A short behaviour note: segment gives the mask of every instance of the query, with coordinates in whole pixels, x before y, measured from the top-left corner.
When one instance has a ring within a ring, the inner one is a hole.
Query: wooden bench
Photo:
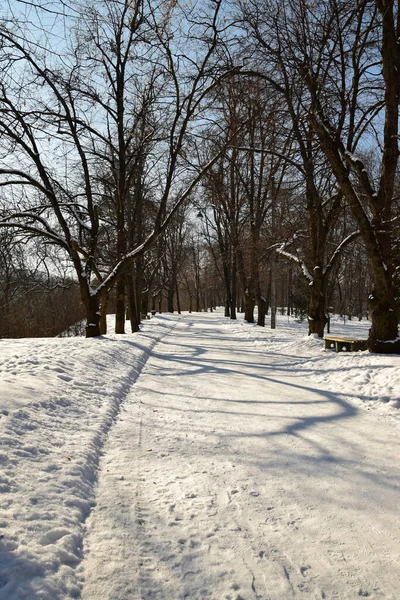
[[[351,337],[347,337],[331,335],[324,335],[325,349],[334,349],[338,352],[346,351],[349,352],[363,351],[368,349],[368,341],[364,339],[358,339]]]

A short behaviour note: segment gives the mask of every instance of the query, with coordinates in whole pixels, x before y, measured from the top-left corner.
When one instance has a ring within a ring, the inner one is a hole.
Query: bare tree
[[[337,190],[349,205],[365,245],[370,262],[373,284],[370,300],[372,312],[372,325],[369,335],[369,347],[372,351],[399,352],[397,312],[393,282],[393,227],[394,185],[398,160],[398,131],[400,54],[397,43],[399,36],[399,7],[396,1],[362,1],[357,3],[334,0],[310,2],[290,0],[284,4],[272,2],[261,12],[253,3],[246,3],[247,19],[252,25],[255,39],[269,60],[263,74],[291,105],[296,102],[327,161],[336,180]],[[375,173],[369,170],[360,149],[374,144],[379,167]],[[291,91],[288,96],[288,80]]]
[[[59,53],[38,38],[36,28],[2,25],[0,29],[2,72],[0,86],[0,135],[2,146],[0,161],[0,183],[3,193],[2,225],[42,238],[59,247],[69,256],[75,270],[87,316],[87,336],[100,335],[100,302],[103,294],[119,280],[130,266],[152,246],[205,173],[217,160],[221,150],[205,164],[196,160],[199,153],[192,151],[195,135],[205,127],[200,117],[207,104],[210,91],[227,73],[218,67],[221,50],[219,45],[224,17],[221,13],[222,0],[203,6],[189,8],[176,5],[155,9],[151,4],[110,1],[96,4],[99,33],[89,33],[83,42],[79,35],[70,49],[64,39]],[[131,48],[140,41],[149,46],[149,54],[140,62],[141,76],[153,78],[155,64],[162,92],[157,98],[156,119],[167,124],[151,156],[153,177],[158,180],[157,209],[150,234],[133,248],[127,249],[125,223],[126,199],[130,185],[128,163],[138,157],[128,128],[129,118],[134,121],[140,112],[141,102],[124,119],[125,99],[120,100],[128,80],[123,78],[129,61],[133,60]],[[114,264],[104,266],[99,243],[103,227],[99,205],[101,194],[97,173],[111,167],[115,180],[117,233],[117,255]],[[99,54],[87,60],[84,49],[94,43]],[[196,61],[185,50],[188,44],[196,48]],[[76,9],[81,17],[86,14],[79,3]],[[117,16],[109,23],[106,18],[109,12]],[[71,27],[65,31],[67,40],[73,31]],[[89,79],[88,65],[94,67]],[[105,71],[107,86],[101,78]],[[183,20],[188,27],[180,27]]]

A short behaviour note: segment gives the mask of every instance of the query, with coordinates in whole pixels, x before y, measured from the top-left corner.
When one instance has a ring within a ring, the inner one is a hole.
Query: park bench
[[[364,339],[357,339],[353,337],[347,337],[331,335],[324,335],[325,349],[334,349],[338,352],[346,351],[354,352],[368,349],[368,341]]]

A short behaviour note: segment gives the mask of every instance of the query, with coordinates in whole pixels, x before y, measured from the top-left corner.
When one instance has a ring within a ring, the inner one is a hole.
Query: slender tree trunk
[[[257,231],[252,231],[252,239],[250,253],[250,278],[247,285],[247,290],[245,290],[244,297],[245,320],[250,323],[255,323],[254,312],[255,306],[258,305],[258,321],[263,322],[263,317],[260,321],[260,308],[262,313],[262,307],[260,307],[261,299],[260,294],[259,275],[257,251],[258,245],[258,238]]]
[[[135,283],[133,278],[134,276],[132,272],[127,278],[127,294],[129,309],[131,329],[131,332],[134,333],[138,332],[140,328],[140,321],[137,316],[137,311],[135,293]]]
[[[271,329],[276,329],[276,310],[277,306],[276,289],[276,265],[277,259],[275,250],[273,250],[271,257],[271,274],[270,293],[271,315]],[[276,191],[275,178],[271,176],[271,215],[272,221],[271,228],[272,240],[275,244],[276,230]]]
[[[170,313],[174,313],[174,299],[176,287],[175,275],[173,274],[172,273],[167,293],[167,311]]]
[[[271,257],[271,270],[270,274],[271,278],[270,285],[270,298],[271,320],[271,329],[276,329],[276,310],[277,306],[276,299],[276,255],[274,250]]]
[[[141,307],[141,314],[147,316],[149,311],[149,297],[148,290],[145,290],[147,291],[141,293],[141,303],[140,301]]]
[[[117,278],[116,289],[116,306],[115,329],[115,334],[125,334],[125,321],[126,299],[126,277],[125,273],[121,273]]]
[[[109,296],[109,292],[106,290],[104,290],[101,295],[101,304],[100,313],[101,311],[100,320],[100,331],[103,336],[107,333],[107,311]]]
[[[225,314],[224,312],[225,317],[229,317],[230,315],[231,292],[231,283],[228,263],[224,260],[223,265],[224,280],[225,288]]]
[[[237,280],[236,259],[236,255],[233,251],[231,270],[231,287],[230,310],[230,320],[236,320],[236,310]]]
[[[269,276],[268,283],[267,292],[265,300],[266,301],[265,306],[265,314],[268,315],[269,315],[270,303],[271,291],[271,287],[270,278]]]
[[[176,288],[175,286],[176,291],[176,295],[177,307],[178,314],[181,314],[181,308],[179,292],[178,282],[176,280]]]
[[[135,300],[136,322],[140,325],[142,312],[141,307],[142,299],[143,277],[143,258],[140,258],[135,264],[134,298]]]
[[[201,311],[200,298],[200,291],[198,286],[196,289],[196,312],[200,312]]]
[[[288,313],[287,311],[288,316],[291,316],[293,313],[293,308],[292,287],[292,267],[289,267],[288,276],[287,297],[287,305],[288,303],[287,309]]]
[[[266,300],[262,297],[260,285],[259,274],[257,271],[256,297],[256,300],[258,308],[258,312],[257,323],[258,326],[265,327],[266,304]]]

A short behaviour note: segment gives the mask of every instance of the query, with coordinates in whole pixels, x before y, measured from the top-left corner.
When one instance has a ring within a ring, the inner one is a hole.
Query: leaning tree
[[[398,336],[398,310],[394,283],[395,247],[394,211],[396,198],[395,183],[398,166],[398,141],[400,52],[398,42],[400,31],[399,2],[391,0],[362,0],[356,3],[346,0],[317,0],[312,2],[289,0],[283,4],[274,0],[260,8],[254,0],[244,0],[242,4],[256,44],[261,49],[264,57],[263,74],[276,89],[281,91],[283,100],[287,99],[286,76],[290,74],[290,94],[301,107],[313,136],[317,139],[319,148],[324,154],[336,181],[337,190],[348,204],[363,240],[369,260],[373,285],[369,298],[372,318],[369,340],[369,350],[391,353],[400,351],[400,340]],[[366,150],[374,150],[376,168],[371,170],[364,158]]]

